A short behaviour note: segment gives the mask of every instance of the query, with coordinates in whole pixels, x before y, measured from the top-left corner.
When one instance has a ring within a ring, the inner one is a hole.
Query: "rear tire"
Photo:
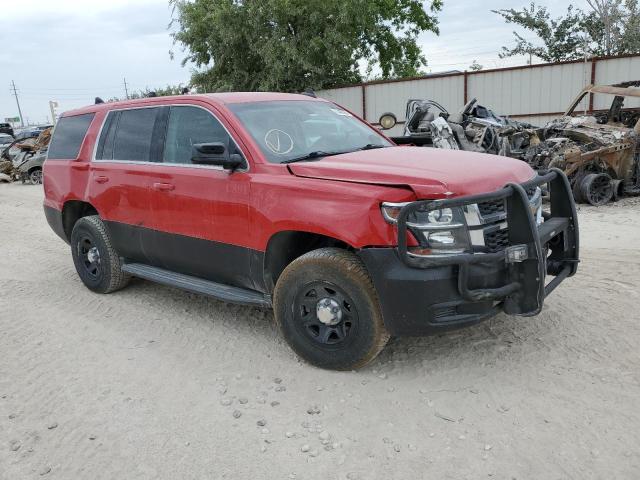
[[[389,335],[385,329],[376,291],[363,263],[354,253],[335,248],[322,248],[308,253],[294,260],[284,271],[278,280],[274,293],[274,311],[276,320],[284,337],[294,351],[307,362],[322,368],[341,370],[357,369],[371,362],[388,342]]]
[[[94,215],[80,218],[75,224],[72,231],[70,240],[73,260],[77,273],[87,288],[98,293],[110,293],[125,287],[130,280],[130,276],[122,271],[120,259],[112,244],[110,237],[105,225],[98,216]]]

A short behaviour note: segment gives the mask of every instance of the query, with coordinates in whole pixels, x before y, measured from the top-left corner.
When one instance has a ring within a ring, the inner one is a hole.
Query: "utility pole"
[[[19,114],[20,118],[21,126],[24,127],[24,122],[21,110],[17,93],[17,89],[16,88],[15,83],[12,79],[12,87],[13,93],[15,97]]]
[[[129,98],[128,89],[127,85],[126,78],[123,78],[124,87],[126,96],[127,101]]]
[[[58,107],[58,103],[55,101],[49,101],[50,112],[51,112],[52,123],[55,127],[56,121],[56,108]]]

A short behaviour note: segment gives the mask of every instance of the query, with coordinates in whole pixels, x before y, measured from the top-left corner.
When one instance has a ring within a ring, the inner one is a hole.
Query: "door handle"
[[[109,178],[106,176],[99,175],[101,176],[97,176],[94,178],[97,183],[103,184],[109,181]]]
[[[162,191],[170,191],[174,190],[175,186],[173,184],[165,183],[153,183],[153,187],[155,190]]]

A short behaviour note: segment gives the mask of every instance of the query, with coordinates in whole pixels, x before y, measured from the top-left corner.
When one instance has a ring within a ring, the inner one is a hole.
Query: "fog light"
[[[519,263],[523,261],[528,259],[528,249],[527,245],[513,245],[515,246],[510,246],[506,248],[505,253],[506,251],[506,263]]]

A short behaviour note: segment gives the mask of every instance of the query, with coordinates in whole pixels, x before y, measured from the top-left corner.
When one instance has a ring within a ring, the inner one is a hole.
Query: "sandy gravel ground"
[[[500,316],[476,327],[436,337],[393,340],[373,365],[358,372],[337,373],[319,370],[300,362],[274,330],[271,312],[230,305],[138,280],[121,292],[101,297],[84,288],[74,270],[69,249],[47,226],[41,207],[41,187],[3,184],[0,188],[0,479],[422,479],[640,479],[640,201],[633,199],[600,209],[581,207],[582,263],[579,275],[566,282],[548,300],[542,314],[534,318]]]

